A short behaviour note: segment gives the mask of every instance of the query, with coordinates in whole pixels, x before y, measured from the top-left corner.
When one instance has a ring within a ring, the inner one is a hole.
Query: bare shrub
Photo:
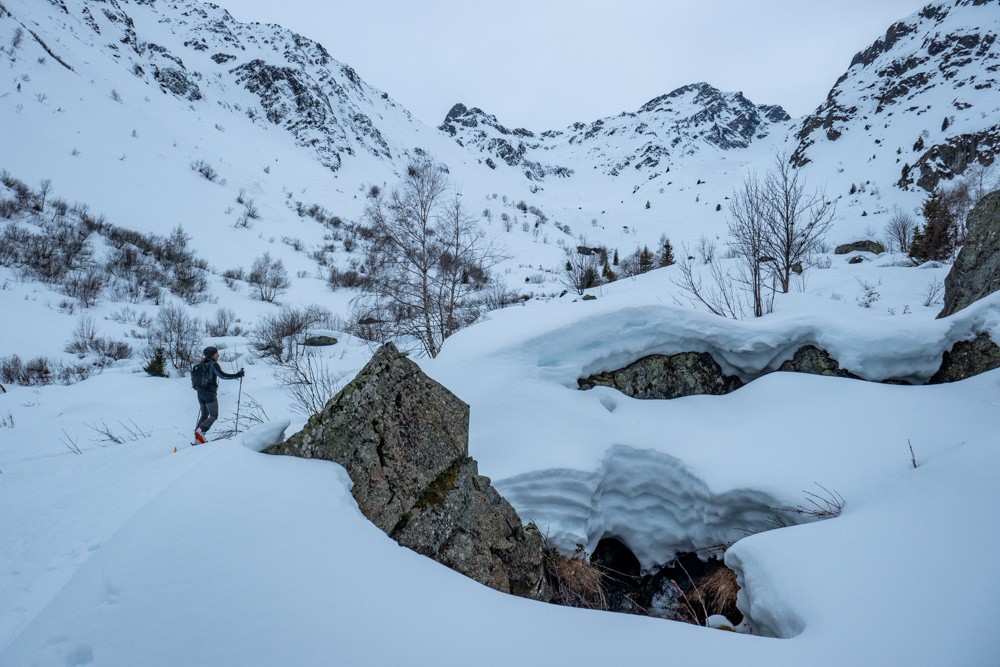
[[[243,393],[242,410],[238,416],[240,421],[237,421],[235,412],[220,419],[216,427],[219,438],[229,438],[242,430],[244,431],[250,426],[267,423],[270,419],[259,401],[248,393]]]
[[[738,320],[745,316],[746,305],[743,296],[737,288],[737,283],[729,272],[721,266],[721,262],[712,262],[709,266],[710,284],[706,285],[700,273],[696,272],[693,260],[684,248],[685,259],[678,263],[681,277],[672,280],[687,296],[690,303],[703,307],[715,315]],[[769,304],[765,297],[762,303]]]
[[[927,283],[925,287],[923,297],[923,305],[926,307],[930,307],[935,304],[941,302],[941,298],[944,293],[944,284],[940,279],[936,278]]]
[[[270,357],[279,362],[288,361],[301,352],[302,344],[298,338],[302,337],[310,327],[328,324],[331,320],[331,312],[321,307],[313,305],[303,309],[284,307],[277,313],[265,315],[249,335],[251,347],[258,352],[261,357]]]
[[[363,288],[367,286],[368,278],[365,274],[353,269],[340,270],[333,266],[329,272],[327,282],[332,289],[345,288]]]
[[[151,323],[147,336],[149,350],[150,354],[157,348],[162,348],[167,359],[177,370],[186,370],[197,358],[198,352],[196,348],[200,340],[201,327],[198,319],[189,315],[182,307],[170,303],[161,307],[156,317]]]
[[[830,490],[816,482],[815,484],[821,492],[802,491],[805,495],[805,502],[792,506],[784,506],[771,509],[784,514],[797,514],[808,520],[815,520],[839,517],[845,505],[845,500],[838,492]]]
[[[191,169],[197,172],[209,181],[214,182],[218,179],[218,174],[212,166],[203,160],[199,159],[191,163]]]
[[[144,429],[133,420],[129,419],[127,423],[121,420],[117,421],[121,430],[117,431],[102,421],[100,425],[94,424],[86,424],[86,426],[98,434],[98,438],[92,441],[105,446],[108,444],[124,444],[128,442],[136,442],[142,439],[147,439],[151,437],[152,433],[149,429]]]
[[[208,335],[212,337],[223,337],[231,335],[240,335],[242,332],[240,328],[236,323],[238,321],[235,312],[228,308],[218,308],[213,320],[207,320],[205,323],[205,330]]]
[[[18,355],[14,354],[9,356],[0,358],[0,380],[10,384],[16,384],[26,386],[37,386],[51,384],[58,381],[65,384],[69,384],[85,379],[91,375],[93,371],[92,366],[82,365],[69,365],[51,361],[42,355],[24,363]]]
[[[105,285],[106,276],[98,267],[91,266],[72,272],[65,277],[63,285],[66,295],[79,300],[82,307],[89,308],[97,303]]]
[[[703,264],[709,264],[714,261],[717,250],[717,244],[715,240],[702,233],[695,247],[697,255]]]
[[[284,368],[278,375],[280,385],[288,389],[292,402],[290,408],[308,418],[321,411],[329,400],[335,395],[344,384],[345,372],[330,369],[322,355],[314,352],[308,352],[294,356],[285,364]]]
[[[287,272],[284,267],[283,262],[279,259],[272,259],[269,253],[265,253],[255,260],[247,277],[247,282],[255,287],[260,300],[273,303],[279,294],[285,291],[290,285]]]

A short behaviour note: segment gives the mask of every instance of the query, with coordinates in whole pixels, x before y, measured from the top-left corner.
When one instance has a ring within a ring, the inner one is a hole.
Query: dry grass
[[[554,590],[551,602],[559,605],[591,609],[608,610],[608,605],[603,586],[603,574],[601,570],[582,557],[567,557],[559,553],[555,548],[549,547],[545,553],[545,561],[546,569]]]
[[[735,572],[723,565],[707,575],[689,582],[692,588],[686,591],[674,580],[670,581],[680,593],[681,600],[677,607],[677,619],[699,625],[704,625],[708,616],[719,614],[729,619],[741,619],[742,615],[736,607],[737,594],[739,590]]]

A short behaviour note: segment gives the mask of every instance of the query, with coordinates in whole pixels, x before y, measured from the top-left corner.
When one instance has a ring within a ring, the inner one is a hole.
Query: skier
[[[199,421],[196,427],[194,435],[197,443],[206,443],[205,434],[211,427],[218,417],[219,407],[217,395],[218,387],[218,378],[228,379],[236,379],[243,378],[245,373],[243,367],[235,374],[225,373],[218,363],[219,351],[214,345],[204,348],[204,359],[196,366],[192,373],[200,407]]]

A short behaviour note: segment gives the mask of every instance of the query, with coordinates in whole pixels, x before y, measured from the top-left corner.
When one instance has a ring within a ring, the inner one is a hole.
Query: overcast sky
[[[334,58],[353,67],[365,81],[387,92],[427,125],[438,126],[454,102],[480,107],[506,125],[541,131],[635,110],[650,99],[688,83],[705,81],[723,90],[740,90],[756,104],[781,104],[793,117],[809,113],[820,103],[856,53],[884,34],[890,24],[920,9],[927,0],[523,0],[467,1],[455,0],[214,0],[239,20],[277,23],[322,43]]]

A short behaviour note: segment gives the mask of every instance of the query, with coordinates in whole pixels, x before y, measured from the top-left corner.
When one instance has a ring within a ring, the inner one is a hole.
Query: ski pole
[[[242,384],[244,378],[240,377],[239,389],[238,398],[236,418],[236,433],[240,432],[239,431],[239,417],[240,405],[242,390]]]

